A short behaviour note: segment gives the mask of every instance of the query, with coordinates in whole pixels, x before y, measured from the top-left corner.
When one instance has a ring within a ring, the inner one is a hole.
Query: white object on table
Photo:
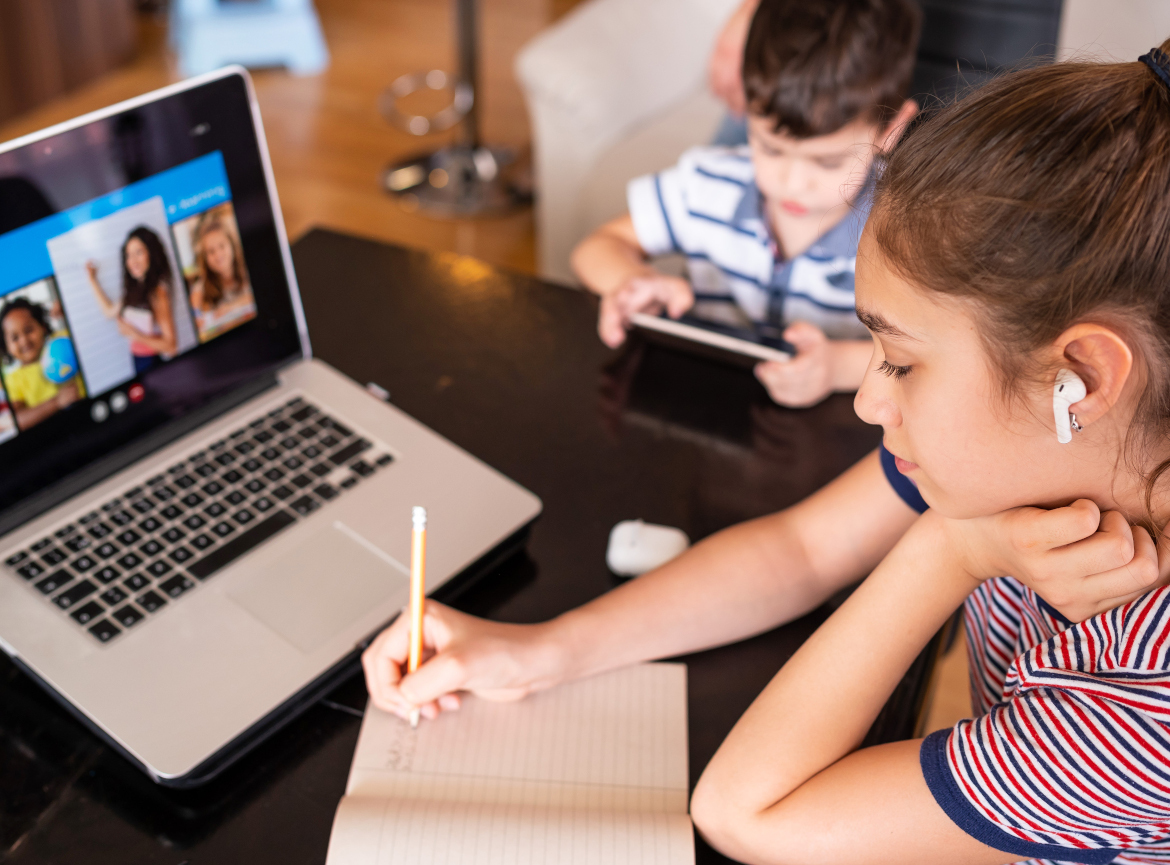
[[[646,523],[640,519],[618,522],[610,532],[606,560],[611,571],[621,576],[636,576],[657,568],[675,558],[686,550],[690,544],[688,536],[678,528]]]

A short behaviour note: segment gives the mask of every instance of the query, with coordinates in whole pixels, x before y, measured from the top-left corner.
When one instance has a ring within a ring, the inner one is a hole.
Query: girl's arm
[[[856,751],[889,695],[930,638],[979,583],[951,551],[943,519],[927,511],[874,572],[786,664],[738,722],[701,777],[692,800],[692,815],[699,830],[720,852],[748,863],[949,863],[1012,863],[1021,857],[990,848],[960,830],[934,801],[919,766],[918,740]]]
[[[97,276],[98,266],[92,261],[86,264],[86,273],[100,310],[108,318],[114,318],[119,314],[119,305],[111,301],[98,281]]]

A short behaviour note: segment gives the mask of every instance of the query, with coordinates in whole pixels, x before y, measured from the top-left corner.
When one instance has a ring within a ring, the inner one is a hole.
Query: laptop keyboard
[[[392,462],[391,455],[299,397],[233,431],[228,437],[194,452],[181,461],[6,558],[4,564],[103,644],[186,596],[201,583],[254,547],[341,495]]]

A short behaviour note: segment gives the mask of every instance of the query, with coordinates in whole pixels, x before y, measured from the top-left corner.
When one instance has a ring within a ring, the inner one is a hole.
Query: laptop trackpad
[[[409,585],[404,566],[339,522],[320,529],[270,567],[241,580],[225,593],[256,618],[305,653],[313,651],[344,628],[392,596],[400,595],[404,604],[408,597]]]

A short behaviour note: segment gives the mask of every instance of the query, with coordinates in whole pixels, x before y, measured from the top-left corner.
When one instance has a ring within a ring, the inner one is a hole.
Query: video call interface
[[[257,310],[222,154],[218,150],[0,236],[0,443],[11,441],[56,415],[79,415],[98,423],[130,410],[146,396],[143,377],[151,370],[256,318]]]

